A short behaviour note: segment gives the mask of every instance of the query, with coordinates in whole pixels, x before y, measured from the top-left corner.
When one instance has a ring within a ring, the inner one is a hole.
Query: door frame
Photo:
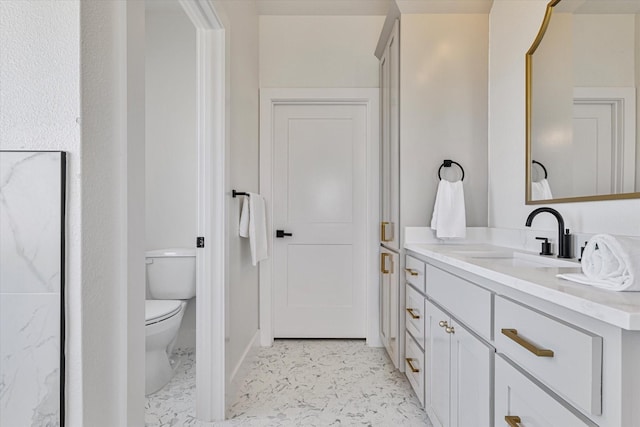
[[[196,379],[196,418],[208,422],[225,420],[225,396],[226,385],[225,364],[225,269],[226,261],[225,206],[226,101],[226,61],[225,27],[211,0],[179,0],[182,7],[196,28],[197,83],[197,174],[198,178],[197,197],[198,201],[197,228],[198,236],[205,237],[205,246],[196,250],[196,364],[198,368]]]
[[[635,172],[636,150],[636,92],[635,87],[574,87],[573,94],[573,105],[607,105],[611,107],[613,118],[612,124],[613,166],[615,172],[612,178],[615,193],[626,193],[633,192],[636,180]]]
[[[268,252],[270,256],[259,264],[259,276],[260,340],[262,346],[271,346],[274,340],[273,327],[273,268],[272,264],[273,246],[273,232],[274,228],[272,203],[273,187],[273,130],[274,110],[277,105],[337,104],[365,106],[367,110],[366,183],[366,256],[365,298],[366,304],[366,345],[376,347],[383,346],[380,339],[379,320],[378,245],[379,203],[379,116],[379,88],[270,88],[260,90],[260,192],[266,203]]]

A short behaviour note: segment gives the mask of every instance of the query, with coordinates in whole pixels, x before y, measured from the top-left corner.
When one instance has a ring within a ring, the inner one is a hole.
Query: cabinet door
[[[381,112],[381,219],[381,242],[394,249],[398,250],[400,246],[399,201],[399,89],[399,35],[398,21],[396,21],[392,32],[390,36],[380,62]]]
[[[399,330],[398,308],[399,300],[399,255],[382,247],[380,250],[380,322],[381,338],[394,365],[398,368]]]
[[[531,427],[568,426],[577,427],[598,427],[594,423],[570,410],[568,405],[555,398],[546,390],[537,385],[500,356],[495,358],[495,426],[506,426],[510,425],[505,417],[509,417],[512,425]]]
[[[426,377],[426,408],[431,420],[435,427],[448,427],[450,423],[450,336],[445,329],[450,321],[448,315],[433,304],[427,300],[426,305],[425,341]]]
[[[492,366],[495,353],[493,349],[479,339],[457,322],[452,321],[451,342],[451,426],[460,427],[483,427],[492,425],[492,404],[491,396],[493,388],[492,373]]]

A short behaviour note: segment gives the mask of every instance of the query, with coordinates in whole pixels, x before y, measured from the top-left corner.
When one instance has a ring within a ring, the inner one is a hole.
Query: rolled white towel
[[[616,291],[640,291],[640,238],[616,237],[605,234],[599,234],[591,238],[587,244],[583,253],[581,263],[583,274],[560,274],[559,277],[581,283]]]

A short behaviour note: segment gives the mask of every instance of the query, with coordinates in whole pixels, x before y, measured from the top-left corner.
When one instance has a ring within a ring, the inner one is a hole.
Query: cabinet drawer
[[[414,339],[406,332],[405,347],[405,373],[420,402],[424,405],[424,378],[425,380],[424,365],[425,357],[423,352],[416,343]]]
[[[406,322],[405,322],[407,331],[413,336],[420,347],[424,349],[424,335],[425,313],[425,297],[416,291],[415,289],[408,285],[406,285],[406,305],[405,316]]]
[[[425,263],[411,256],[407,255],[405,258],[405,273],[406,281],[414,286],[418,290],[423,293],[425,292]]]
[[[562,403],[523,374],[500,356],[497,356],[495,364],[495,426],[510,426],[505,417],[511,417],[513,423],[518,426],[579,426],[598,427],[594,423],[582,416],[576,415],[569,409],[566,403]]]
[[[602,414],[602,338],[591,333],[501,297],[496,297],[495,306],[495,340],[497,351],[504,354],[564,398],[586,412],[596,415]]]
[[[492,296],[491,292],[474,284],[431,265],[427,265],[427,271],[426,294],[468,327],[490,342],[492,329],[491,320]]]

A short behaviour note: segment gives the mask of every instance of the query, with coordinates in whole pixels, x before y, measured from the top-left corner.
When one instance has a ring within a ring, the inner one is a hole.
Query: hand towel
[[[556,276],[580,283],[615,291],[640,291],[640,238],[616,237],[605,234],[600,234],[592,237],[587,244],[583,253],[581,263],[583,274],[561,274]]]
[[[543,179],[537,182],[531,182],[532,188],[532,200],[545,200],[553,198],[551,191],[550,186],[547,179],[543,177]]]
[[[259,261],[268,258],[267,242],[266,213],[265,202],[263,197],[255,193],[249,193],[249,196],[245,196],[242,207],[239,228],[239,236],[249,238],[250,247],[252,259],[252,263],[255,267]]]
[[[431,228],[436,231],[436,236],[441,239],[458,238],[464,238],[466,235],[466,217],[463,186],[462,181],[451,182],[446,180],[440,180],[437,191],[431,223]]]

